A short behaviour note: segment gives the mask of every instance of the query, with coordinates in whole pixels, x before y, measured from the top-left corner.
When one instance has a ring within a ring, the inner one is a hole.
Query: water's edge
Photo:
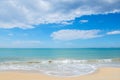
[[[115,67],[120,68],[120,58],[116,58],[114,59],[105,59],[89,60],[73,60],[69,59],[59,60],[35,60],[37,59],[22,61],[14,61],[0,62],[0,71],[32,71],[46,74],[56,76],[68,77],[71,76],[77,76],[89,74],[94,72],[98,69],[102,67]]]

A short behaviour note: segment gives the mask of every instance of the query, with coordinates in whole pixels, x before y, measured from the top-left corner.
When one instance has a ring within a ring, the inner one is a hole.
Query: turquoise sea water
[[[34,49],[16,49],[12,48],[14,49],[0,49],[0,58],[6,58],[6,60],[10,58],[14,59],[15,57],[15,59],[18,58],[32,58],[47,59],[105,59],[116,58],[120,58],[120,48],[95,48],[79,49],[80,48],[74,49],[38,49],[40,48]]]
[[[77,48],[71,49],[73,48],[67,49],[61,49],[43,48],[23,48],[25,49],[19,48],[1,48],[0,51],[0,71],[17,70],[34,71],[40,72],[51,75],[64,76],[71,76],[82,75],[87,74],[93,72],[98,68],[102,66],[106,67],[120,67],[120,48]]]

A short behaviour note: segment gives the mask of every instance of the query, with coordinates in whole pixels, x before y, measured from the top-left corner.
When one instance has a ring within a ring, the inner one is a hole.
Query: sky
[[[113,47],[116,48],[120,48],[120,4],[119,6],[120,0],[0,0],[0,48],[109,48]]]

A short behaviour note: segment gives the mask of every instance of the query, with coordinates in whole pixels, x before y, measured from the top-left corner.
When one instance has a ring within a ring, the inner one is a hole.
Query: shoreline
[[[22,71],[4,71],[2,72],[1,70],[0,75],[0,80],[120,80],[120,75],[119,77],[120,73],[120,68],[110,67],[102,67],[104,68],[100,68],[94,72],[93,73],[79,76],[64,77],[62,77],[54,76],[40,73],[30,72],[24,71],[26,72]]]

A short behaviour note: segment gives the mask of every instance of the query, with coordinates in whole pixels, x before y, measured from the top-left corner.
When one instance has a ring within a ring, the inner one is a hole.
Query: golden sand
[[[72,77],[59,77],[51,76],[43,74],[36,73],[24,72],[18,72],[20,71],[16,72],[13,71],[9,72],[0,72],[0,80],[120,80],[120,68],[102,68],[97,71],[95,73],[82,76]]]

